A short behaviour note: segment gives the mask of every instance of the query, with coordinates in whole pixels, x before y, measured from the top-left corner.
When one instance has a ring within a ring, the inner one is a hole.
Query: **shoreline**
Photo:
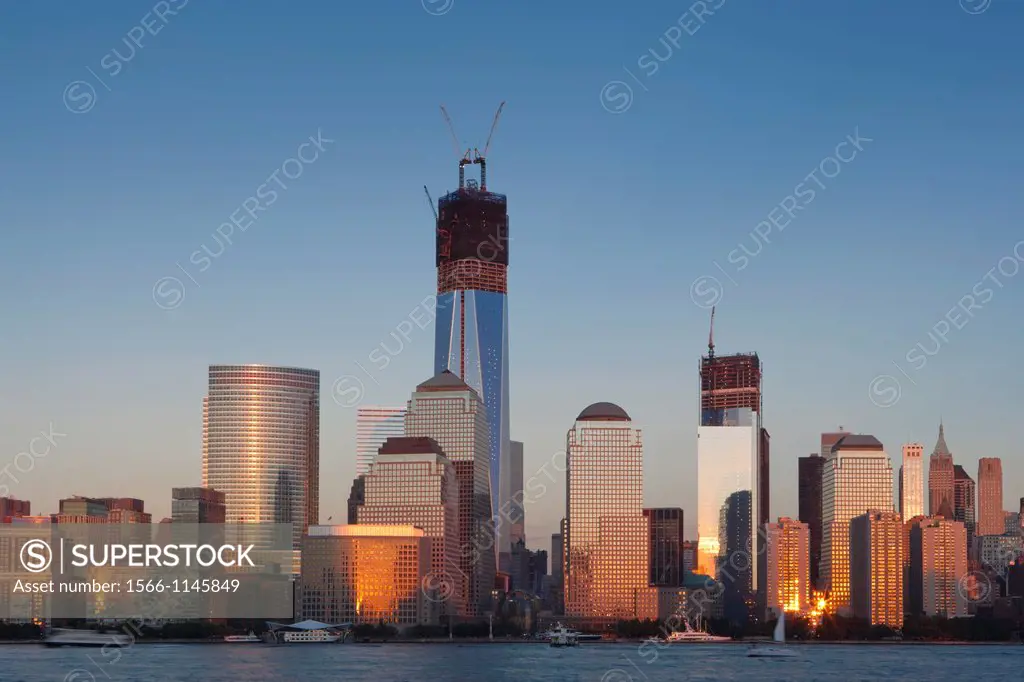
[[[786,642],[786,646],[809,646],[832,645],[857,646],[1021,646],[1021,642],[1007,641],[971,641],[921,640],[899,641],[847,640],[795,640]],[[446,638],[435,639],[381,640],[365,642],[354,641],[335,644],[345,646],[424,645],[547,645],[548,642],[537,640],[507,639],[462,639],[450,640]],[[219,639],[135,639],[128,647],[137,644],[206,645],[240,645]],[[689,643],[665,645],[674,647],[751,645],[757,643],[770,643],[771,639],[763,638],[714,643]],[[637,646],[645,644],[646,639],[619,639],[581,642],[579,646],[628,644]],[[39,646],[43,644],[43,640],[0,640],[0,645],[28,645]],[[109,632],[113,644],[121,632]]]

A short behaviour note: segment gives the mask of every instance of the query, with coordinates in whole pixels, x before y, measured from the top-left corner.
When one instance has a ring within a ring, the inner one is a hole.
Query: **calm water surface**
[[[810,645],[793,645],[802,655],[797,659],[747,659],[745,645],[687,645],[639,650],[636,644],[594,644],[566,650],[528,644],[349,644],[331,645],[136,645],[104,653],[97,649],[49,649],[36,645],[0,645],[0,680],[15,682],[202,682],[268,681],[295,682],[412,682],[528,680],[542,682],[654,682],[688,680],[763,682],[811,681],[875,682],[885,680],[925,681],[1024,680],[1024,646]]]

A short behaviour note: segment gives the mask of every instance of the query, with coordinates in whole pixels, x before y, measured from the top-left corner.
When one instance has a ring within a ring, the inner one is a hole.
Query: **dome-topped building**
[[[598,402],[592,404],[583,410],[577,417],[577,421],[631,421],[631,419],[624,409],[614,403],[606,402]]]

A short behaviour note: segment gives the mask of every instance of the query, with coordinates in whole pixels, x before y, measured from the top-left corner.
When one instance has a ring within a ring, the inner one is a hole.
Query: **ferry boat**
[[[282,633],[282,641],[289,643],[334,643],[338,641],[343,637],[343,633],[333,633],[326,630],[303,630],[301,631],[287,631]]]
[[[251,629],[247,635],[229,635],[224,637],[224,641],[228,643],[262,643],[262,639],[256,635]]]
[[[555,627],[551,632],[550,646],[558,648],[565,647],[574,647],[578,645],[578,637],[576,632],[567,629],[559,623]]]
[[[50,631],[43,641],[44,646],[53,647],[71,646],[76,647],[92,647],[99,648],[107,646],[122,646],[126,644],[126,639],[132,639],[131,635],[121,632],[101,633],[94,630],[86,630],[57,628]]]

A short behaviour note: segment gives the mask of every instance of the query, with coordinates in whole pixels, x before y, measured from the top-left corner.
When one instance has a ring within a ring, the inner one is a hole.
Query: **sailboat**
[[[797,657],[797,652],[792,649],[785,646],[785,614],[781,611],[773,636],[773,640],[776,645],[783,645],[781,646],[763,646],[753,645],[747,652],[747,657],[786,658]]]

